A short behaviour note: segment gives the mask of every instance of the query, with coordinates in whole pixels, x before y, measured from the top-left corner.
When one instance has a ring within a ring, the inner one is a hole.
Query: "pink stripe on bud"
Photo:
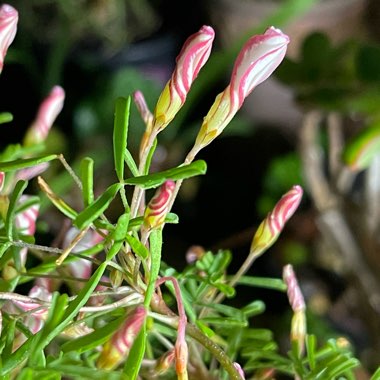
[[[184,337],[181,339],[177,339],[175,346],[175,365],[177,377],[177,379],[182,380],[187,380],[188,376],[187,371],[187,366],[189,353],[188,352],[188,347],[185,339]]]
[[[176,66],[171,78],[166,85],[158,101],[154,111],[154,130],[158,132],[164,129],[173,119],[184,103],[191,86],[201,69],[207,61],[211,52],[212,44],[214,39],[215,33],[212,27],[208,26],[202,26],[198,32],[190,36],[185,42],[179,54],[176,59]]]
[[[148,129],[150,129],[152,125],[153,119],[153,115],[150,111],[145,100],[145,98],[142,92],[140,91],[135,91],[133,94],[133,98],[136,106],[144,122]]]
[[[33,205],[24,210],[16,215],[15,220],[16,226],[19,230],[20,233],[30,235],[34,235],[36,228],[36,221],[38,216],[39,210],[39,204],[33,204]],[[27,195],[23,195],[20,197],[19,204],[21,205],[28,201],[28,199],[31,197]]]
[[[0,193],[4,187],[5,177],[5,173],[1,171],[0,172]]]
[[[236,368],[239,373],[240,377],[245,380],[245,374],[242,368],[239,363],[235,362],[233,364],[235,368]]]
[[[127,356],[132,346],[134,341],[143,325],[147,312],[144,306],[141,305],[136,307],[130,316],[126,320],[122,327],[118,330],[117,330],[109,341],[105,343],[101,354],[97,362],[97,367],[99,368],[111,370],[118,366]]]
[[[12,301],[25,312],[34,310],[35,309],[39,309],[29,315],[43,320],[47,317],[48,310],[45,306],[43,309],[38,301],[34,302],[25,302],[14,300],[16,301]],[[30,289],[28,296],[37,300],[45,301],[50,302],[52,298],[52,294],[44,287],[35,285]]]
[[[295,185],[285,194],[282,197],[272,210],[260,225],[253,239],[251,247],[251,252],[253,251],[260,252],[268,248],[276,241],[280,234],[286,223],[294,213],[298,207],[302,199],[303,191],[299,185]]]
[[[220,134],[232,119],[243,104],[245,98],[251,93],[254,88],[268,78],[278,66],[284,58],[289,41],[289,37],[283,33],[278,29],[271,27],[266,30],[264,34],[251,37],[242,48],[235,62],[230,82],[226,89],[216,97],[215,101],[204,119],[200,130],[196,139],[195,146],[197,151],[208,145],[212,141]]]
[[[161,186],[151,200],[148,205],[145,211],[144,216],[144,226],[149,229],[160,227],[164,222],[166,215],[167,215],[171,197],[174,191],[175,187],[175,182],[171,180],[166,180]]]
[[[17,29],[18,17],[18,13],[16,9],[11,6],[7,4],[3,4],[0,8],[0,72],[2,71],[4,63],[5,56],[10,45],[13,41],[16,34]]]
[[[272,26],[266,30],[263,35],[257,35],[250,38],[243,47],[235,62],[230,83],[230,90],[232,106],[233,109],[241,107],[245,98],[250,94],[255,87],[267,79],[281,63],[286,53],[289,37],[277,29]]]
[[[58,86],[54,86],[49,94],[40,105],[37,115],[34,121],[27,131],[24,141],[25,145],[30,145],[39,143],[45,140],[50,130],[58,115],[62,110],[65,97],[65,92],[62,87]]]
[[[162,355],[157,361],[155,367],[154,372],[158,375],[164,374],[171,366],[174,361],[175,357],[175,353],[174,350],[170,350]]]
[[[290,304],[294,312],[302,310],[305,310],[305,304],[304,299],[295,274],[292,266],[289,264],[283,268],[283,279],[287,287],[287,293]]]

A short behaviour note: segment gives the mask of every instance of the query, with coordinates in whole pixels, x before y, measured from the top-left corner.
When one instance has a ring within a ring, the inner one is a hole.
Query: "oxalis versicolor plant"
[[[47,135],[64,103],[65,91],[57,84],[42,103],[34,120],[20,144],[8,146],[0,155],[0,300],[1,304],[0,379],[153,379],[157,378],[198,379],[270,379],[279,376],[298,379],[354,379],[359,362],[353,355],[346,340],[330,340],[320,346],[315,336],[307,334],[304,300],[291,265],[284,266],[283,279],[260,278],[245,275],[253,262],[275,242],[287,221],[299,206],[304,191],[296,184],[281,198],[256,231],[245,262],[235,275],[227,273],[232,253],[225,251],[188,255],[188,265],[181,273],[160,261],[165,223],[177,223],[179,218],[171,209],[183,181],[191,177],[206,174],[206,162],[196,159],[197,154],[221,134],[252,90],[270,76],[284,58],[289,37],[274,27],[247,40],[236,60],[229,85],[217,97],[204,119],[194,144],[181,165],[161,172],[151,172],[150,166],[160,132],[167,128],[185,102],[192,83],[210,55],[215,32],[211,26],[205,26],[188,38],[177,58],[175,70],[159,98],[152,114],[140,92],[133,93],[133,99],[146,125],[136,163],[127,146],[130,97],[116,99],[113,139],[113,158],[117,180],[95,198],[93,178],[94,162],[90,157],[83,158],[78,175],[60,154],[43,154]],[[289,353],[280,353],[271,331],[252,327],[251,319],[266,310],[262,301],[254,300],[240,309],[223,303],[226,297],[233,298],[237,284],[265,287],[287,292],[293,316],[290,328]],[[47,197],[62,214],[62,220],[72,221],[60,247],[38,245],[34,237],[42,199]],[[75,209],[50,187],[43,174],[54,160],[60,161],[71,176],[82,196],[83,208]],[[12,7],[4,4],[0,9],[1,66],[16,33],[19,13]],[[115,198],[119,198],[124,210],[116,220],[108,220],[106,211]],[[29,195],[28,181],[36,177],[42,195]],[[11,115],[2,113],[2,123],[11,121]],[[157,190],[147,201],[149,189]]]

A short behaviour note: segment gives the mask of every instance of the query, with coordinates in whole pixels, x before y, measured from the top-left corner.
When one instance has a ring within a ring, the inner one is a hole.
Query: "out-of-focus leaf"
[[[58,155],[52,154],[50,155],[37,157],[26,159],[14,160],[12,161],[0,162],[0,171],[7,172],[22,169],[27,167],[36,166],[42,163],[48,162],[57,159]]]

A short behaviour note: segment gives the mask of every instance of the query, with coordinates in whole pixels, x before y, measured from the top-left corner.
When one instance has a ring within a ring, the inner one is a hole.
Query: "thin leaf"
[[[0,113],[0,124],[11,122],[13,119],[13,115],[11,113],[7,112],[4,112]]]
[[[6,172],[13,171],[21,169],[28,167],[34,166],[57,159],[58,155],[54,154],[50,155],[43,156],[26,159],[24,159],[16,160],[4,162],[0,162],[0,171]]]
[[[129,245],[131,246],[132,250],[135,254],[143,259],[145,259],[149,256],[149,252],[145,245],[142,244],[138,239],[131,235],[128,234],[124,236]]]
[[[79,213],[73,222],[76,227],[81,230],[87,227],[105,211],[108,207],[121,187],[121,184],[117,183],[112,185],[94,202],[89,206]]]
[[[248,323],[247,321],[242,321],[242,320],[230,317],[206,317],[199,319],[202,323],[211,324],[215,326],[230,327],[245,327],[249,324]]]
[[[207,167],[205,161],[199,160],[190,164],[178,167],[164,171],[147,175],[127,179],[125,182],[126,185],[135,185],[139,186],[144,189],[148,189],[157,187],[169,179],[176,181],[177,180],[189,178],[194,176],[201,175],[205,174]]]
[[[128,233],[128,229],[130,217],[129,213],[125,213],[120,216],[118,220],[114,231],[113,232],[111,237],[113,241],[113,243],[107,253],[107,260],[112,260],[113,258],[120,250]]]
[[[116,100],[115,108],[115,112],[113,136],[114,161],[116,173],[119,181],[123,181],[124,177],[124,162],[127,143],[128,128],[130,107],[130,97],[126,98],[120,97]]]
[[[306,346],[307,356],[309,364],[311,371],[314,371],[316,366],[316,360],[315,356],[316,346],[316,339],[315,335],[307,335],[306,342]]]
[[[93,185],[93,176],[94,162],[91,158],[87,157],[81,161],[80,168],[81,173],[82,191],[83,198],[84,204],[86,207],[91,204],[92,204],[94,200]]]
[[[237,284],[241,285],[245,285],[265,288],[277,290],[284,292],[287,290],[285,283],[280,279],[276,278],[257,277],[249,276],[243,276],[238,280]]]
[[[27,187],[28,183],[29,182],[21,180],[16,183],[16,184],[11,196],[9,204],[6,218],[5,222],[5,226],[6,234],[9,240],[13,241],[13,228],[16,211],[17,204],[22,194],[26,187]]]
[[[135,177],[139,176],[139,171],[134,159],[132,155],[128,149],[126,149],[125,152],[124,158],[126,163],[132,174]]]

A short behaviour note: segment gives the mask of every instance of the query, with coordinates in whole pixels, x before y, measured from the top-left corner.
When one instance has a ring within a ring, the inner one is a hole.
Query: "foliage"
[[[62,378],[126,379],[187,378],[243,379],[246,374],[260,380],[275,374],[302,379],[353,379],[360,364],[345,338],[319,343],[315,335],[307,335],[305,303],[291,265],[284,268],[283,279],[254,277],[246,274],[253,262],[276,242],[286,223],[300,205],[303,191],[301,186],[292,184],[276,203],[255,232],[246,260],[235,274],[229,273],[233,254],[228,250],[197,252],[188,255],[186,266],[181,272],[161,260],[165,224],[178,223],[181,217],[170,210],[184,180],[206,174],[207,164],[195,156],[222,133],[253,89],[275,71],[285,55],[288,36],[273,27],[247,41],[235,61],[230,84],[218,96],[204,119],[193,146],[181,164],[155,172],[152,165],[160,134],[171,122],[184,104],[192,83],[210,55],[214,34],[212,27],[204,26],[189,38],[179,54],[174,72],[158,99],[152,114],[140,90],[131,94],[145,126],[139,146],[138,157],[130,150],[130,113],[132,97],[119,97],[115,100],[111,156],[113,163],[111,181],[99,186],[95,179],[98,155],[81,157],[72,167],[60,152],[47,152],[47,136],[63,106],[64,90],[56,85],[41,104],[36,117],[20,143],[9,145],[0,155],[0,270],[1,329],[0,342],[0,377],[5,379]],[[265,303],[256,298],[239,308],[229,303],[237,294],[239,284],[278,291],[279,298],[286,290],[291,308],[292,318],[287,352],[281,352],[272,330],[254,327],[255,317],[265,313]],[[53,163],[60,163],[69,175],[70,187],[54,189],[49,171]],[[0,27],[0,40],[6,41],[4,55],[10,43],[9,30]],[[17,21],[17,13],[7,6],[0,9]],[[48,231],[41,230],[37,220],[45,220]],[[10,122],[9,114],[2,114],[1,121]],[[33,181],[36,176],[39,190],[34,192]],[[42,208],[43,202],[49,201],[54,207]],[[40,244],[40,238],[50,242]]]

